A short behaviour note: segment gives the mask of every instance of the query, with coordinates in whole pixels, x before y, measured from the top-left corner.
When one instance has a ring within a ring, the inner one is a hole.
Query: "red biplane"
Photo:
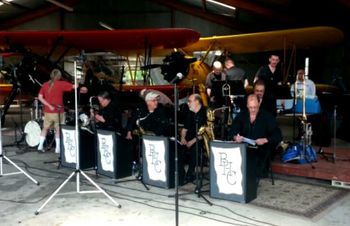
[[[37,92],[42,82],[47,81],[50,70],[58,65],[66,55],[78,55],[82,53],[108,51],[114,52],[121,56],[139,55],[143,54],[151,56],[156,55],[163,56],[170,52],[175,48],[180,48],[185,47],[198,41],[200,34],[193,30],[181,28],[169,28],[165,29],[150,29],[101,31],[97,30],[87,31],[4,31],[0,32],[0,47],[3,52],[8,53],[15,53],[21,55],[22,59],[18,65],[14,65],[10,73],[11,75],[12,84],[3,84],[1,87],[1,96],[7,95],[11,87],[10,94],[5,102],[3,111],[5,116],[10,105],[13,101],[17,93],[18,86],[27,91]]]

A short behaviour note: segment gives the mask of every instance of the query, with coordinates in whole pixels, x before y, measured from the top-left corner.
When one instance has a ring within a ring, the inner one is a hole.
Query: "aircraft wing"
[[[212,45],[212,50],[227,50],[233,53],[249,53],[273,51],[287,49],[291,49],[294,45],[298,48],[304,48],[328,46],[333,45],[342,41],[344,37],[342,30],[332,27],[308,27],[310,28],[305,28],[281,30],[265,32],[243,34],[222,36],[215,36],[202,38],[197,42],[184,48],[184,52],[205,51]]]
[[[166,50],[168,51],[174,48],[181,48],[194,43],[198,41],[200,34],[190,29],[180,28],[166,28],[162,29],[141,29],[119,30],[100,30],[78,31],[0,31],[0,48],[4,51],[12,50],[15,48],[21,48],[29,49],[33,52],[42,55],[48,54],[51,50],[55,50],[55,53],[67,51],[70,54],[78,54],[83,50],[87,52],[109,51],[116,52],[121,55],[126,55],[139,53],[143,54],[147,48],[152,48],[152,56],[157,55],[162,55]]]

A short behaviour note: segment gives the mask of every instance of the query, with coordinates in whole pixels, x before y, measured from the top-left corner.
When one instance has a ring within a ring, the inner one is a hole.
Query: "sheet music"
[[[243,142],[244,142],[250,145],[255,146],[256,146],[256,144],[255,140],[250,139],[245,137],[243,137]]]
[[[175,137],[171,137],[169,138],[171,141],[175,141]],[[177,138],[176,140],[178,144],[181,144],[181,140],[180,142]]]

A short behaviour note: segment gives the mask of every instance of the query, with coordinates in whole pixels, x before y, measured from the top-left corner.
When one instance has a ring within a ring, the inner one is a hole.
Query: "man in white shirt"
[[[303,69],[299,69],[297,72],[297,79],[295,83],[291,85],[291,94],[294,98],[295,93],[297,98],[301,98],[303,97],[304,89],[304,80],[305,82],[305,97],[311,99],[316,98],[316,90],[315,85],[313,81],[309,79],[305,79],[305,72]],[[295,92],[295,88],[296,86],[296,90]]]

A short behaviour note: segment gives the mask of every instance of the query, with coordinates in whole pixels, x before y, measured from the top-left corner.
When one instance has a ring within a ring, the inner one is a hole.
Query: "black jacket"
[[[146,105],[141,106],[141,107],[136,109],[128,123],[127,130],[128,131],[132,131],[132,130],[137,128],[136,122],[139,121],[139,125],[141,126],[144,131],[153,133],[158,136],[168,136],[169,134],[169,120],[166,114],[166,112],[163,106],[164,105],[158,104],[157,108],[151,113],[148,110]]]
[[[252,123],[250,123],[250,117],[248,111],[243,111],[238,114],[235,119],[229,133],[229,139],[232,140],[233,136],[238,134],[247,138],[255,140],[259,138],[268,138],[268,143],[273,146],[278,144],[282,140],[282,136],[281,131],[278,126],[275,117],[270,114],[262,109],[260,109],[256,118],[256,120]]]
[[[105,123],[99,122],[96,124],[97,129],[102,129],[116,131],[120,132],[121,130],[121,113],[118,107],[118,105],[116,101],[114,100],[112,100],[107,106],[99,110],[98,114],[102,116],[105,119]]]

